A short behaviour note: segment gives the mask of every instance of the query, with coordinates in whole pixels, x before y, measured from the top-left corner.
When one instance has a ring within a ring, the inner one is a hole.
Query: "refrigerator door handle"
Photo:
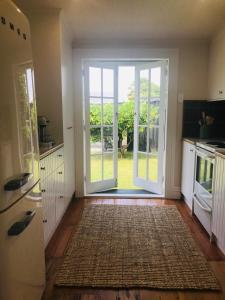
[[[27,211],[24,217],[20,220],[16,222],[9,228],[8,232],[8,236],[16,236],[23,232],[25,229],[30,223],[34,217],[36,213],[36,211],[34,210],[30,211]]]

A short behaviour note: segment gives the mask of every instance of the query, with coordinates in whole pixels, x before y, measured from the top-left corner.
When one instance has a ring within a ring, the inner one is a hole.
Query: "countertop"
[[[183,141],[185,141],[194,145],[196,145],[197,142],[205,141],[207,140],[204,140],[196,138],[183,138]],[[215,151],[215,155],[225,159],[225,149],[223,149]],[[212,140],[214,139],[209,139]]]
[[[56,145],[49,149],[50,148],[41,148],[39,149],[40,155],[40,160],[54,152],[60,148],[64,146],[64,144],[62,143],[57,145]]]

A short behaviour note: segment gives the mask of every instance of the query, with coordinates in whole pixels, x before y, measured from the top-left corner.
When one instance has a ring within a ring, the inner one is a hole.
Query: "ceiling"
[[[27,9],[46,8],[62,8],[73,33],[74,42],[100,40],[122,40],[124,39],[132,41],[138,40],[185,39],[210,39],[217,30],[225,25],[225,0],[31,0],[15,0],[19,7]]]

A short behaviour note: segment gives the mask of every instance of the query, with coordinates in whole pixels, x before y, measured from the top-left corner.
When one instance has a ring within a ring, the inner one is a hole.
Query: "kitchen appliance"
[[[215,162],[215,151],[225,148],[225,141],[218,141],[214,140],[210,141],[205,140],[196,144],[196,160],[195,179],[193,200],[193,213],[199,220],[203,226],[210,235],[212,234],[211,227],[212,212],[213,202],[213,182]]]
[[[0,79],[0,177],[0,300],[7,300],[40,300],[45,284],[45,274],[44,251],[42,205],[39,183],[39,155],[37,129],[37,121],[32,60],[29,25],[27,19],[15,5],[9,0],[0,0],[0,7]]]
[[[51,135],[47,134],[47,127],[50,121],[44,116],[38,116],[38,124],[39,142],[40,148],[46,148],[48,149],[53,147],[54,143],[54,142]]]

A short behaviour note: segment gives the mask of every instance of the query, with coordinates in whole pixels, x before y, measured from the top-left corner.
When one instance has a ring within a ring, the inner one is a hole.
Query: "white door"
[[[160,61],[158,62],[151,62],[137,66],[135,70],[135,80],[136,84],[135,93],[136,94],[135,101],[134,139],[134,184],[151,192],[162,194],[163,190],[164,158],[165,136],[165,103],[166,85],[165,70],[166,66],[165,62]]]
[[[117,68],[115,65],[107,63],[93,63],[85,63],[84,82],[85,106],[85,138],[86,160],[86,192],[91,193],[106,190],[117,186],[117,169],[118,147],[118,127],[117,123],[118,109],[118,101],[117,90],[118,92]]]

